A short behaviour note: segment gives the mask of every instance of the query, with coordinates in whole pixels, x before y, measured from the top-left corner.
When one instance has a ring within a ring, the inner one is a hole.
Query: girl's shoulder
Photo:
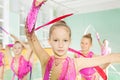
[[[88,56],[89,57],[93,57],[94,55],[95,54],[91,51],[89,51]]]

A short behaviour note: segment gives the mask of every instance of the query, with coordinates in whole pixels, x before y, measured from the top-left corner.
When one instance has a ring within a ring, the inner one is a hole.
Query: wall
[[[119,33],[120,35],[120,26],[119,28],[120,24],[120,9],[112,9],[114,10],[110,10],[97,12],[92,13],[80,14],[69,17],[65,19],[68,24],[72,30],[72,42],[71,47],[73,47],[77,49],[79,49],[80,48],[78,44],[80,44],[80,40],[82,36],[85,31],[85,30],[90,24],[91,26],[90,28],[89,26],[88,32],[92,33],[93,41],[93,48],[92,48],[95,52],[99,52],[99,46],[96,39],[95,33],[98,32],[100,34],[101,40],[106,39],[108,39],[110,43],[110,47],[111,47],[113,52],[119,52],[120,50],[119,42],[120,40]]]
[[[92,34],[93,40],[93,45],[91,50],[95,53],[101,54],[100,53],[100,46],[98,44],[95,34],[96,32],[100,32],[99,33],[102,41],[104,39],[108,39],[108,40],[110,44],[109,44],[112,49],[112,52],[120,52],[120,35],[119,37],[120,31],[120,9],[113,9],[111,10],[103,11],[90,13],[80,14],[74,15],[65,19],[65,20],[68,24],[70,27],[72,31],[72,40],[71,47],[77,49],[77,50],[80,49],[80,40],[83,34],[89,25],[91,25],[91,27],[89,27],[88,32],[90,32]],[[120,64],[114,64],[111,66],[109,66],[109,78],[107,79],[112,80],[118,80],[120,75],[120,67],[119,69]]]

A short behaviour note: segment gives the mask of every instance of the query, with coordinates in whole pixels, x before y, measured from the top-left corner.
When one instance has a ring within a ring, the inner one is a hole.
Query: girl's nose
[[[63,42],[59,42],[59,47],[63,47],[64,43]]]

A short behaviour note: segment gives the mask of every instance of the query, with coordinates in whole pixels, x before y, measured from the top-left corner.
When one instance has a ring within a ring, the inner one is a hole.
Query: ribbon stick
[[[100,75],[103,79],[103,80],[107,80],[107,76],[105,72],[102,70],[104,69],[102,69],[98,66],[93,67],[96,69],[96,70]],[[71,48],[69,48],[68,51],[78,54],[84,57],[85,57],[83,54],[76,50]]]
[[[84,36],[87,32],[91,25],[87,25],[89,26],[85,29],[84,34]]]
[[[110,66],[117,74],[117,71],[120,76],[120,73],[116,70],[114,66],[110,64]]]
[[[40,26],[35,29],[36,30],[37,30],[45,26],[49,25],[58,21],[62,19],[70,16],[73,15],[72,12],[71,14],[67,14],[56,18]]]
[[[0,29],[6,33],[6,34],[10,35],[10,33],[6,31],[3,27],[0,26]]]
[[[94,32],[96,33],[96,31],[94,27],[92,26],[90,27],[92,27]]]
[[[78,54],[85,57],[85,56],[78,51],[71,48],[67,49],[71,52]]]

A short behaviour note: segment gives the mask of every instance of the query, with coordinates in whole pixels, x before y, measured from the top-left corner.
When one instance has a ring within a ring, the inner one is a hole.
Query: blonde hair
[[[59,21],[53,24],[50,29],[49,32],[49,39],[51,36],[51,34],[54,29],[58,27],[64,27],[68,30],[70,38],[71,38],[71,30],[68,25],[67,25],[65,21],[61,20],[62,21]]]
[[[92,40],[91,33],[89,33],[84,35],[83,34],[83,38],[87,38],[90,39],[91,44],[92,42]]]
[[[16,41],[15,40],[14,45],[18,43],[19,44],[22,46],[23,49],[25,47],[18,41]]]

